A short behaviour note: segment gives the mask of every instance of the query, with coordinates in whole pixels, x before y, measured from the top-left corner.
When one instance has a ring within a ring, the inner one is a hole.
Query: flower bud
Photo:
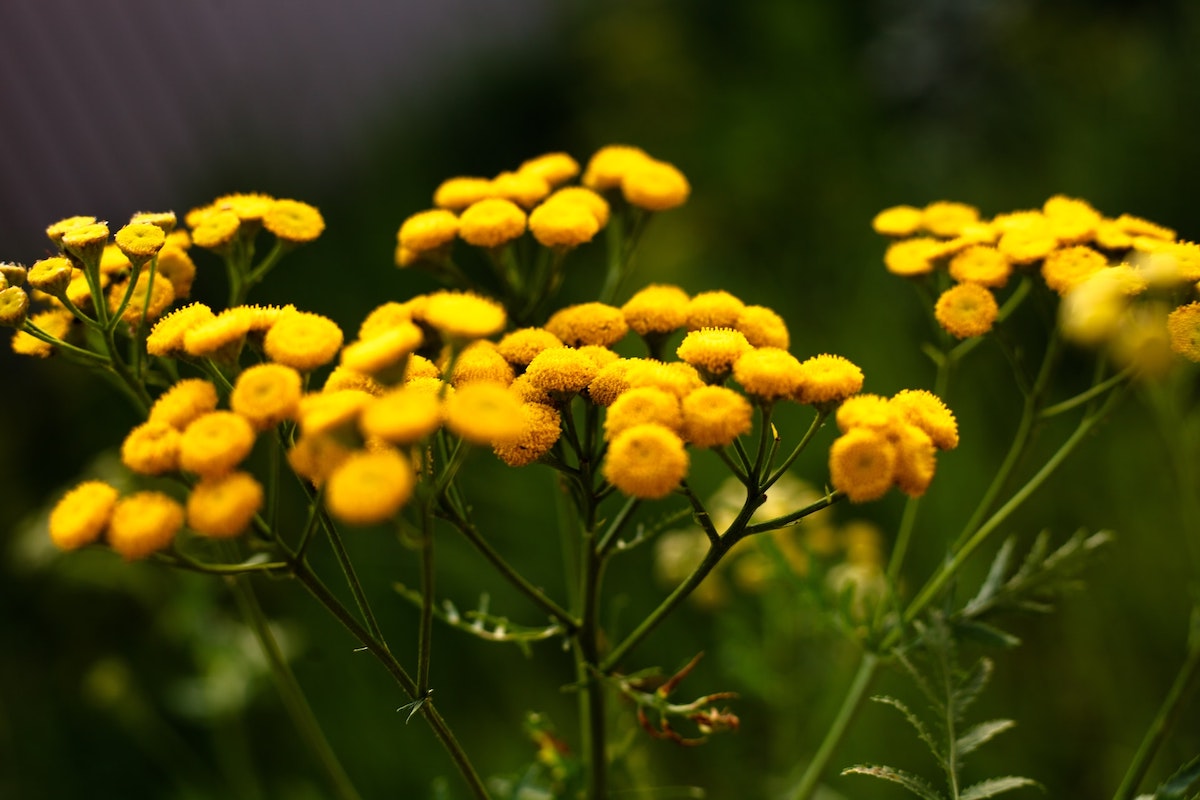
[[[64,293],[72,278],[73,266],[68,258],[61,256],[57,256],[39,260],[28,270],[27,279],[29,286],[56,297]]]
[[[11,286],[0,291],[0,326],[20,328],[27,317],[29,302],[28,296],[23,288],[16,286]]]
[[[8,286],[20,286],[24,285],[26,279],[27,269],[22,265],[10,262],[0,263],[0,275],[6,279]]]

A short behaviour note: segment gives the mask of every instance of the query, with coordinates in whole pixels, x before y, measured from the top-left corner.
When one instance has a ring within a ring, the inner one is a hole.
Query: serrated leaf
[[[1023,777],[1010,776],[985,780],[966,788],[959,796],[960,800],[982,800],[1012,790],[1029,786],[1038,786],[1037,782]]]
[[[1017,572],[1010,583],[1014,581],[1023,581],[1042,570],[1047,558],[1047,554],[1049,547],[1049,531],[1044,530],[1039,533]],[[1070,547],[1073,540],[1069,540],[1062,548]]]
[[[968,621],[956,621],[953,626],[956,633],[961,638],[972,640],[984,645],[999,648],[1010,649],[1020,645],[1022,640],[1018,637],[1008,632],[994,626],[974,620]]]
[[[1003,584],[1009,568],[1013,551],[1016,543],[1015,538],[1009,537],[1004,542],[995,556],[984,581],[974,598],[968,602],[962,612],[968,616],[972,616],[972,609],[985,607],[997,593]]]
[[[943,756],[937,741],[930,733],[920,718],[909,709],[903,702],[889,696],[873,696],[871,701],[891,706],[901,712],[917,733],[919,737],[929,748],[935,759],[941,760]]]
[[[1200,755],[1182,766],[1163,783],[1154,794],[1154,800],[1180,800],[1200,782]]]
[[[993,668],[993,662],[989,659],[982,657],[964,680],[952,693],[951,705],[955,712],[956,719],[961,719],[962,715],[983,690],[991,676]]]
[[[943,796],[927,782],[918,776],[886,766],[868,765],[857,765],[842,771],[841,775],[855,774],[866,775],[889,781],[900,785],[923,800],[946,800]]]
[[[1010,729],[1016,725],[1015,721],[1008,719],[998,719],[977,724],[964,733],[956,742],[956,749],[960,756],[972,752],[996,736]]]

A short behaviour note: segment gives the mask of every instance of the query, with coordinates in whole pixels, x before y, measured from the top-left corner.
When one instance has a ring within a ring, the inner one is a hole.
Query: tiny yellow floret
[[[459,230],[459,219],[451,212],[444,209],[434,209],[416,213],[408,218],[401,224],[397,236],[398,244],[417,254],[435,250],[451,243],[457,238]]]
[[[921,229],[923,213],[921,209],[908,205],[898,205],[880,211],[872,220],[872,227],[875,232],[882,235],[900,238],[914,235]]]
[[[899,411],[909,423],[919,428],[929,435],[933,443],[938,449],[947,450],[953,449],[958,445],[959,437],[957,422],[955,416],[940,398],[931,392],[921,389],[907,389],[899,392],[890,399],[890,405]]]
[[[744,334],[732,328],[704,328],[688,332],[676,351],[676,355],[683,361],[690,364],[715,379],[720,379],[728,374],[739,357],[753,349]]]
[[[621,178],[621,191],[627,202],[635,206],[651,211],[659,212],[675,208],[685,203],[690,193],[690,185],[681,171],[673,165],[666,162],[648,159],[634,164],[624,172]]]
[[[414,311],[414,317],[430,326],[447,338],[465,341],[491,336],[503,330],[507,322],[507,316],[503,306],[494,301],[476,294],[466,292],[440,291],[430,294],[420,308]]]
[[[522,434],[524,424],[522,416],[520,399],[502,383],[476,382],[467,384],[445,398],[444,409],[446,428],[466,441],[475,444],[493,446],[514,442]]]
[[[668,334],[685,326],[688,319],[690,297],[682,288],[673,285],[659,284],[650,284],[634,294],[621,308],[628,326],[641,336]]]
[[[494,452],[507,465],[515,467],[524,466],[534,462],[548,452],[561,436],[561,416],[557,410],[547,405],[526,402],[521,405],[522,428],[520,433],[510,441],[495,445]]]
[[[783,349],[771,347],[764,347],[748,351],[738,358],[733,367],[733,376],[748,394],[765,401],[771,401],[787,397],[794,397],[801,386],[803,374],[799,360]]]
[[[1174,309],[1167,317],[1167,327],[1171,350],[1190,361],[1200,362],[1200,302],[1193,302]]]

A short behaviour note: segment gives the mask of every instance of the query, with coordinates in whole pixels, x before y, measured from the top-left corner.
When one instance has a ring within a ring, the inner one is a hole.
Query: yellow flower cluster
[[[277,199],[262,193],[224,195],[204,206],[193,209],[185,216],[185,222],[191,230],[192,241],[198,246],[219,252],[226,250],[238,239],[249,241],[261,230],[266,230],[282,242],[296,244],[310,242],[318,238],[324,229],[324,220],[318,209],[306,203],[290,199]]]

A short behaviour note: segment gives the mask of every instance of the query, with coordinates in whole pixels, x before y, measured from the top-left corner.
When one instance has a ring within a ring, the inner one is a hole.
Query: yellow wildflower
[[[551,348],[562,347],[562,342],[557,336],[542,328],[527,327],[506,334],[497,345],[498,352],[511,364],[517,367],[523,367],[527,365],[542,351]]]
[[[627,202],[635,206],[651,211],[659,212],[678,207],[686,201],[690,193],[690,185],[681,171],[670,163],[647,159],[633,163],[621,177],[621,191]]]
[[[745,307],[743,301],[726,291],[718,290],[698,293],[688,303],[686,327],[690,330],[698,330],[705,327],[726,328],[736,327],[737,320]]]
[[[884,433],[869,428],[857,427],[850,430],[837,439],[830,448],[829,465],[831,482],[835,488],[845,493],[851,502],[865,502],[881,498],[892,485],[895,477],[897,457],[896,448]]]
[[[381,372],[400,363],[421,345],[424,339],[424,335],[418,326],[408,320],[384,332],[349,344],[341,352],[340,361],[343,366],[362,374],[373,374]]]
[[[545,201],[549,203],[560,203],[583,206],[591,212],[596,221],[599,228],[604,228],[608,223],[611,211],[608,201],[601,195],[591,189],[581,186],[569,186],[558,189]]]
[[[597,369],[601,369],[611,363],[619,359],[620,355],[612,349],[598,345],[585,345],[576,349],[577,351],[588,358],[596,365]]]
[[[898,237],[908,237],[914,235],[921,229],[923,213],[921,209],[908,205],[898,205],[880,211],[872,220],[872,227],[875,232],[885,236]]]
[[[637,388],[645,386],[652,386],[666,390],[681,399],[704,384],[697,370],[690,365],[683,362],[662,362],[651,359],[633,359],[625,373],[625,380],[630,388]]]
[[[904,419],[904,403],[894,404],[886,398],[873,394],[860,394],[842,401],[836,412],[836,424],[843,434],[854,428],[863,427],[883,431],[889,430]]]
[[[747,393],[766,401],[795,396],[801,385],[803,374],[800,362],[793,355],[779,348],[763,347],[747,352],[738,358],[733,367],[733,376]]]
[[[589,208],[581,203],[548,200],[532,210],[528,219],[529,228],[535,239],[545,247],[572,248],[592,240],[600,228],[596,218]]]
[[[114,241],[122,253],[133,263],[142,263],[149,259],[159,252],[165,243],[165,233],[162,228],[154,224],[142,222],[143,223],[129,223],[117,231],[114,237]]]
[[[1132,308],[1109,342],[1109,350],[1114,364],[1118,369],[1131,368],[1138,379],[1153,380],[1161,378],[1172,366],[1175,360],[1172,356],[1174,344],[1170,331],[1163,323],[1165,308],[1162,304],[1156,302],[1138,305]]]
[[[786,350],[790,344],[790,337],[785,321],[773,310],[767,307],[758,305],[746,306],[740,311],[734,328],[742,332],[753,347],[773,347]]]
[[[460,217],[459,235],[465,241],[474,246],[490,248],[499,247],[521,236],[526,230],[526,213],[512,201],[500,198],[492,197],[475,202],[463,211]]]
[[[554,406],[558,402],[549,392],[533,383],[527,374],[521,374],[508,387],[523,403],[533,403]]]
[[[63,550],[74,550],[98,540],[107,525],[118,496],[118,490],[103,481],[92,480],[80,483],[64,495],[53,508],[49,517],[49,533],[54,545]]]
[[[896,455],[894,479],[895,485],[903,492],[911,497],[920,497],[925,493],[934,475],[936,463],[936,455],[934,445],[929,435],[923,429],[911,424],[905,424],[896,427],[892,432],[891,441],[895,447]]]
[[[1092,239],[1096,234],[1102,219],[1101,215],[1086,201],[1059,195],[1047,199],[1042,209],[1059,242],[1067,244],[1078,244]]]
[[[232,410],[246,418],[259,430],[264,430],[293,417],[297,412],[302,391],[302,379],[300,374],[292,368],[281,364],[264,363],[249,367],[238,375],[230,396],[230,406]]]
[[[608,408],[604,423],[604,435],[607,440],[611,440],[623,431],[635,426],[647,423],[655,423],[680,434],[683,428],[683,418],[680,400],[676,395],[657,387],[648,386],[629,389],[616,398]]]
[[[440,208],[455,211],[460,211],[481,200],[490,198],[495,196],[490,179],[478,177],[455,177],[445,181],[436,189],[433,197],[434,205]]]
[[[942,255],[942,244],[939,240],[928,237],[916,237],[895,242],[889,246],[884,256],[885,267],[893,274],[903,277],[914,277],[931,273],[934,268],[934,260]]]
[[[935,305],[935,316],[940,325],[953,336],[961,339],[985,334],[991,329],[998,315],[998,306],[994,296],[988,289],[978,284],[966,283],[957,285],[942,293]]]
[[[369,525],[383,522],[393,517],[411,496],[417,480],[411,462],[396,450],[385,448],[353,453],[334,469],[329,476],[325,490],[326,505],[332,515],[339,520],[354,525]]]
[[[1006,256],[992,245],[973,245],[957,253],[949,262],[949,274],[956,281],[962,283],[975,283],[992,288],[1001,288],[1006,284],[1011,272],[1011,264]]]
[[[235,193],[221,196],[215,199],[210,205],[209,209],[233,211],[243,221],[260,222],[270,210],[276,201],[272,196],[262,193]]]
[[[444,209],[434,209],[416,213],[405,220],[401,225],[397,234],[397,241],[403,247],[416,254],[420,254],[438,249],[453,242],[457,238],[459,230],[459,219],[451,212]]]
[[[359,416],[359,427],[365,438],[377,438],[398,445],[412,444],[431,434],[440,427],[442,420],[441,402],[437,395],[406,387],[400,387],[389,391],[364,406]]]
[[[506,385],[510,384],[515,376],[512,366],[504,359],[493,342],[486,340],[476,340],[463,349],[455,358],[449,382],[457,389],[468,383],[480,381],[500,383]]]
[[[647,423],[627,428],[611,440],[603,467],[604,477],[625,494],[645,499],[659,499],[671,493],[688,474],[689,460],[683,442],[677,434],[662,425]]]
[[[56,256],[36,261],[28,271],[26,278],[28,286],[54,296],[59,296],[65,291],[73,276],[73,266],[68,258],[64,256]]]
[[[1079,245],[1056,250],[1045,257],[1042,267],[1042,276],[1048,286],[1061,295],[1107,266],[1107,259],[1103,254],[1087,246]]]
[[[56,309],[34,314],[29,318],[29,322],[54,338],[64,340],[68,335],[75,320],[74,316],[66,310]],[[41,357],[49,357],[53,351],[52,345],[23,331],[18,331],[14,336],[12,342],[13,352],[22,355]],[[0,294],[1,296],[20,287],[10,287]]]
[[[46,234],[56,246],[61,246],[63,235],[68,231],[74,228],[93,224],[97,222],[96,217],[83,215],[64,218],[47,227]]]
[[[581,183],[587,188],[599,191],[618,188],[626,174],[633,168],[652,159],[642,150],[633,146],[611,145],[600,148],[590,159],[581,178]]]
[[[193,420],[216,409],[218,402],[216,387],[208,380],[197,378],[180,380],[160,396],[149,409],[148,420],[166,423],[181,431],[187,427]]]
[[[261,509],[264,499],[264,490],[260,483],[249,473],[237,471],[220,476],[204,478],[192,488],[186,503],[187,525],[198,534],[215,538],[225,538],[237,536],[248,528],[256,513]]]
[[[404,377],[406,382],[410,382],[415,379],[422,378],[428,378],[439,379],[441,376],[441,371],[436,364],[426,357],[414,354],[409,357],[406,365]]]
[[[180,431],[167,422],[159,420],[149,420],[132,429],[123,442],[121,449],[121,461],[132,471],[146,475],[158,475],[178,469],[181,438]]]
[[[493,446],[512,442],[518,438],[522,431],[521,400],[503,384],[484,382],[475,382],[464,386],[445,398],[444,411],[446,428],[469,443]]]
[[[859,392],[863,386],[864,377],[860,368],[844,357],[828,354],[822,354],[810,358],[800,364],[800,383],[795,395],[796,401],[803,404],[820,404],[839,403]]]
[[[1014,216],[1014,222],[1003,231],[996,245],[997,249],[1006,256],[1015,264],[1029,264],[1045,258],[1059,246],[1059,240],[1052,223],[1042,214],[1035,212],[1029,212],[1019,216]]]
[[[550,194],[551,186],[546,179],[532,172],[503,172],[493,178],[491,182],[491,188],[495,197],[506,199],[526,209],[533,208]]]
[[[161,492],[142,491],[120,499],[113,507],[108,526],[107,540],[112,549],[128,561],[143,558],[170,545],[175,535],[183,525],[184,511],[178,502]]]
[[[131,216],[130,223],[144,223],[154,225],[162,230],[165,236],[170,235],[175,229],[177,222],[175,211],[166,211],[164,212],[138,212]]]
[[[752,422],[752,406],[742,395],[731,389],[720,386],[705,386],[690,393],[682,400],[683,433],[686,440],[698,447],[719,447],[731,444],[735,439],[751,430]]]
[[[288,451],[287,458],[289,465],[295,473],[317,487],[322,486],[332,471],[352,453],[351,449],[339,441],[337,437],[324,435],[301,435]]]
[[[589,386],[599,372],[599,367],[593,359],[576,349],[562,346],[543,350],[528,364],[525,374],[533,385],[555,396],[563,397],[580,392]]]
[[[959,202],[939,201],[928,204],[923,210],[921,223],[923,228],[936,236],[948,239],[958,236],[966,226],[979,222],[979,213],[976,208]]]
[[[634,294],[620,309],[629,327],[642,336],[668,334],[683,327],[687,322],[690,299],[687,293],[679,286],[660,284],[650,284]]]
[[[174,291],[175,299],[187,298],[190,294],[196,272],[196,267],[193,261],[186,251],[179,247],[168,245],[159,252],[156,267],[158,274],[170,280]]]
[[[343,333],[334,321],[321,315],[309,312],[293,311],[282,315],[268,328],[263,344],[265,353],[272,361],[306,372],[327,364],[335,357],[343,342]]]
[[[507,321],[506,312],[499,303],[475,294],[465,292],[439,291],[429,295],[419,310],[413,315],[448,338],[460,340],[473,340],[493,335],[503,330]]]
[[[207,305],[197,302],[178,308],[156,322],[146,341],[147,352],[151,355],[166,357],[184,350],[185,337],[188,332],[204,323],[215,319],[215,315]],[[238,336],[244,335],[244,331]]]
[[[375,396],[382,395],[386,388],[369,375],[356,371],[341,364],[333,369],[327,377],[322,388],[322,392],[331,392],[343,389],[352,389],[362,391]]]
[[[945,450],[955,449],[959,441],[958,426],[954,415],[941,399],[931,392],[920,389],[907,389],[899,392],[890,399],[889,405],[900,413],[907,422],[919,428],[927,434],[938,449]]]
[[[620,309],[600,302],[589,302],[566,307],[554,313],[546,323],[544,327],[559,338],[565,345],[576,347],[587,345],[609,346],[621,340],[628,330],[628,326]]]
[[[232,411],[211,411],[195,419],[184,429],[179,446],[179,464],[182,469],[203,476],[216,476],[230,471],[248,456],[255,442],[255,433],[250,421]]]
[[[131,325],[137,325],[143,318],[142,313],[144,308],[146,319],[156,319],[175,301],[175,291],[170,281],[161,275],[153,275],[148,271],[143,271],[134,286],[128,302],[122,314],[122,320]],[[129,289],[129,281],[126,280],[111,287],[108,296],[109,311],[115,314]]]
[[[676,351],[676,355],[683,361],[704,372],[718,380],[728,374],[739,357],[753,348],[741,332],[730,328],[704,328],[688,332]]]
[[[1122,214],[1113,221],[1119,230],[1133,237],[1145,237],[1167,241],[1174,241],[1177,234],[1174,230],[1142,218],[1128,214]]]
[[[70,228],[62,236],[61,243],[65,250],[79,258],[85,264],[97,264],[109,239],[109,227],[102,221]]]
[[[212,210],[199,217],[198,224],[192,225],[190,213],[188,222],[192,227],[191,236],[193,243],[197,246],[215,251],[219,251],[231,243],[238,233],[242,223],[241,218],[231,210]]]
[[[612,363],[599,369],[596,376],[589,384],[587,388],[588,398],[598,405],[608,407],[622,393],[630,388],[627,375],[631,367],[636,361],[632,359],[618,359]]]
[[[354,389],[340,389],[302,396],[297,413],[297,419],[302,433],[306,436],[315,436],[354,424],[363,408],[372,400],[373,396],[365,391]]]
[[[229,361],[236,354],[254,322],[254,312],[248,307],[242,305],[222,310],[219,314],[209,317],[200,310],[194,311],[195,319],[182,318],[179,322],[180,327],[186,324],[186,328],[179,332],[182,339],[183,349],[190,355],[200,357],[207,356],[230,355]],[[157,325],[151,335],[158,331]],[[166,319],[175,319],[173,315]]]
[[[287,242],[303,243],[315,240],[323,232],[325,224],[320,212],[314,207],[306,203],[289,199],[281,199],[273,202],[262,218],[263,227],[278,238]]]
[[[392,301],[388,301],[377,307],[367,314],[360,326],[357,333],[358,339],[366,340],[412,321],[412,309],[408,304]]]
[[[558,411],[547,405],[526,402],[521,405],[522,428],[520,433],[511,440],[494,446],[494,453],[507,465],[515,467],[528,465],[540,458],[552,448],[561,435],[561,417]]]
[[[1095,346],[1109,338],[1119,329],[1129,304],[1129,296],[1138,292],[1133,290],[1139,285],[1144,289],[1147,281],[1139,273],[1127,265],[1102,269],[1081,282],[1064,294],[1059,307],[1059,324],[1064,336],[1074,342],[1087,346]]]
[[[30,303],[28,294],[23,287],[13,286],[0,287],[0,326],[5,327],[19,328],[24,325],[27,318]]]
[[[1194,302],[1175,308],[1167,317],[1167,329],[1169,336],[1171,350],[1193,362],[1200,362],[1200,302]]]
[[[519,173],[536,175],[544,180],[550,185],[555,186],[573,178],[580,172],[580,166],[577,161],[568,154],[560,152],[552,152],[525,161],[517,168]]]

